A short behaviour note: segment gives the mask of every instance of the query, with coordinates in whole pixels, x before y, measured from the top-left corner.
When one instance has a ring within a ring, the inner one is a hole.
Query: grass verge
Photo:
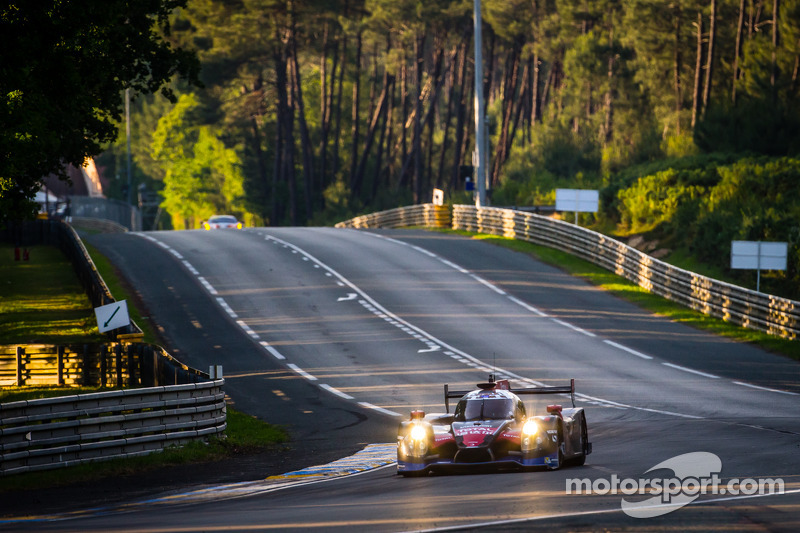
[[[0,313],[3,317],[3,326],[0,330],[0,344],[29,343],[65,344],[72,342],[103,342],[108,340],[98,332],[92,307],[70,263],[58,248],[46,246],[31,247],[29,262],[13,262],[13,247],[2,245],[0,251]],[[228,408],[226,436],[192,443],[150,455],[81,465],[74,467],[0,477],[0,491],[44,488],[116,476],[174,465],[192,463],[204,463],[268,449],[288,440],[288,435],[283,429],[266,423],[244,413]],[[156,343],[157,337],[149,320],[143,318],[128,287],[124,284],[109,261],[93,247],[85,243],[98,270],[115,298],[129,300],[129,313],[145,333],[144,342]],[[0,389],[0,403],[94,392],[110,389],[59,387],[5,387]]]
[[[29,246],[30,259],[26,261],[14,261],[14,246],[0,244],[0,314],[3,318],[3,326],[0,330],[0,344],[64,344],[76,342],[101,342],[105,339],[98,331],[92,306],[68,260],[58,248],[50,246]]]
[[[134,322],[140,327],[144,334],[143,342],[153,344],[160,344],[159,339],[155,332],[153,324],[148,317],[143,317],[138,306],[138,302],[132,292],[124,282],[116,269],[107,258],[94,247],[84,241],[84,244],[97,270],[105,282],[111,293],[116,300],[127,300],[129,315]]]
[[[589,262],[562,251],[511,238],[447,229],[438,229],[434,231],[458,234],[525,253],[543,262],[561,269],[572,275],[578,276],[611,293],[635,304],[653,313],[677,322],[743,342],[755,344],[771,352],[787,356],[800,361],[800,342],[784,339],[754,330],[741,327],[703,314],[651,293],[631,282]]]

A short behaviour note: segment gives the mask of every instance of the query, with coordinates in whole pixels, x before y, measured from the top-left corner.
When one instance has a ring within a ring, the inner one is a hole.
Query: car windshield
[[[459,421],[490,420],[514,418],[513,400],[504,398],[473,398],[475,399],[461,400],[457,406],[454,415],[454,420]]]
[[[214,216],[209,219],[209,222],[214,223],[236,223],[237,221],[235,217],[231,216]]]

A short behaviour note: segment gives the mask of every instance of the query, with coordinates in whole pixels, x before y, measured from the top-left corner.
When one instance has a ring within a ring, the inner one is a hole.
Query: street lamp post
[[[481,13],[481,0],[474,0],[474,25],[475,59],[475,95],[474,106],[475,110],[476,154],[475,177],[477,185],[476,207],[486,206],[486,148],[485,137],[486,133],[484,124],[485,118],[483,88],[482,36],[481,29],[482,24]]]

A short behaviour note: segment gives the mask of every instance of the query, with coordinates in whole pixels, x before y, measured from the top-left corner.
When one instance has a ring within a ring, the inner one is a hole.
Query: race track
[[[464,237],[410,230],[368,232],[325,228],[260,228],[241,231],[193,231],[91,236],[89,240],[116,264],[146,302],[149,320],[160,326],[176,357],[197,368],[223,364],[227,392],[238,409],[289,428],[298,457],[309,465],[331,462],[374,443],[393,443],[397,421],[415,407],[430,412],[443,411],[442,385],[466,389],[493,373],[511,380],[511,386],[560,385],[576,379],[577,405],[585,407],[594,451],[585,465],[551,472],[473,474],[404,479],[390,465],[357,475],[277,485],[259,482],[266,476],[253,472],[246,490],[217,493],[199,500],[135,504],[120,512],[90,512],[68,520],[27,522],[24,527],[41,530],[128,531],[306,530],[399,531],[457,527],[497,530],[684,530],[800,531],[800,365],[785,358],[664,320],[524,255]],[[635,518],[621,511],[621,499],[641,503],[647,495],[566,494],[567,480],[669,477],[670,471],[645,472],[665,460],[699,451],[719,456],[722,479],[781,479],[784,495],[707,494],[666,515]],[[525,403],[540,413],[551,398]]]

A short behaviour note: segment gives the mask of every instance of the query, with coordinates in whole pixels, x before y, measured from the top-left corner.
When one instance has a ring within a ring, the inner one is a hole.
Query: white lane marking
[[[477,275],[472,273],[467,274],[480,283],[484,285],[495,292],[500,295],[506,295],[506,292],[501,289],[493,284],[484,279]]]
[[[627,347],[623,345],[610,340],[604,340],[603,342],[621,350],[641,358],[649,360],[653,360],[653,357],[642,353]]]
[[[355,398],[354,397],[340,391],[326,384],[320,384],[319,386],[324,389],[338,396],[348,400],[352,400]]]
[[[551,318],[552,321],[563,326],[573,330],[584,335],[591,337],[596,337],[596,334],[593,333],[573,325],[569,323],[556,318]]]
[[[357,403],[363,407],[381,412],[390,416],[397,417],[402,417],[402,415],[393,411],[379,407],[367,402],[359,402]]]
[[[260,341],[260,344],[263,348],[277,359],[281,360],[285,360],[285,356],[284,356],[277,350],[265,341]]]
[[[748,387],[754,389],[771,392],[789,395],[798,395],[797,393],[775,389],[759,386],[739,381],[735,381],[732,383],[742,386]]]
[[[223,298],[219,297],[215,298],[220,305],[226,312],[230,316],[235,319],[239,317],[238,316],[227,303]]]
[[[677,365],[671,363],[663,362],[662,365],[679,370],[690,373],[713,379],[719,379],[719,376],[699,371],[685,367]]]
[[[584,517],[617,513],[621,513],[622,509],[618,506],[612,508],[595,510],[534,516],[523,518],[507,519],[457,525],[414,530],[418,533],[436,533],[448,531],[476,530],[496,526],[507,526],[511,525],[537,522],[551,519]],[[712,503],[787,495],[794,494],[800,494],[800,489],[794,489],[770,494],[761,494],[730,496],[695,500],[685,505],[702,505]],[[649,509],[674,508],[677,504],[670,502],[638,507],[638,509]],[[525,530],[531,529],[534,525],[526,527],[522,526],[514,529]]]
[[[259,335],[252,330],[245,322],[241,320],[236,320],[237,324],[250,336],[258,340],[259,336]]]
[[[182,262],[187,269],[188,270],[194,275],[198,277],[199,273],[187,260],[183,260]]]
[[[338,302],[355,300],[358,296],[356,293],[348,293],[347,296],[343,297],[339,297],[337,300]]]
[[[296,365],[292,363],[288,363],[287,366],[292,370],[303,377],[311,381],[317,381],[317,378],[305,371],[300,368]]]
[[[519,299],[513,296],[508,295],[508,299],[513,302],[531,312],[541,317],[548,317],[549,315]]]
[[[209,293],[216,296],[218,293],[214,287],[202,276],[197,276],[197,278],[200,282],[206,289]]]

